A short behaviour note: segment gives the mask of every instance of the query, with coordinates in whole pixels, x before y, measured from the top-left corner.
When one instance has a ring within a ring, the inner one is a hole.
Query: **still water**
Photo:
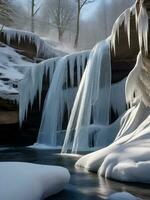
[[[51,165],[58,165],[66,167],[70,171],[71,177],[70,183],[68,185],[63,191],[56,195],[50,197],[45,200],[99,200],[108,199],[108,196],[113,193],[125,191],[130,193],[141,199],[146,200],[150,200],[150,185],[146,184],[124,183],[114,181],[102,178],[98,178],[96,174],[88,172],[83,169],[78,169],[74,168],[74,164],[80,157],[65,155],[63,156],[59,154],[59,150],[41,150],[26,148],[0,148],[0,161],[13,161],[28,162],[40,164]]]

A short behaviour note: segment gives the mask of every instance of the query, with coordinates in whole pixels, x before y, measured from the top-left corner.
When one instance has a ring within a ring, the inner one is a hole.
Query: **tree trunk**
[[[80,23],[80,0],[78,0],[78,5],[77,18],[76,31],[75,41],[74,44],[74,48],[77,48],[78,44],[79,35]]]
[[[34,23],[34,10],[35,4],[34,0],[32,0],[31,11],[31,32],[35,33],[34,32],[35,30]]]
[[[59,29],[58,27],[58,40],[61,42],[63,39],[63,32],[60,27]]]

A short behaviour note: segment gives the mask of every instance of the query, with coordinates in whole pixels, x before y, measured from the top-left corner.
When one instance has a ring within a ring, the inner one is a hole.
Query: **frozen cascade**
[[[84,141],[88,137],[87,130],[82,131],[83,127],[88,128],[91,121],[96,124],[109,125],[110,96],[111,90],[111,68],[110,49],[109,40],[104,40],[98,44],[94,47],[90,54],[89,59],[78,90],[70,118],[68,125],[64,143],[62,150],[63,153],[68,151],[72,144],[72,153],[76,153],[79,147],[79,141]],[[88,148],[88,142],[84,142],[87,144],[83,144],[85,149]],[[84,131],[84,136],[83,134]]]
[[[50,87],[46,98],[42,116],[42,119],[37,142],[39,144],[44,144],[50,146],[58,146],[59,144],[57,140],[57,136],[59,133],[59,140],[61,140],[61,138],[63,130],[63,121],[64,115],[66,111],[66,106],[67,108],[68,117],[69,117],[73,104],[80,81],[86,65],[86,59],[87,61],[89,55],[89,51],[84,51],[82,52],[65,56],[58,61],[55,72],[53,76],[52,82]]]
[[[122,102],[118,108],[118,101],[115,101],[120,98],[120,96],[116,97],[115,95],[116,91],[124,91],[125,85],[125,80],[120,82],[122,83],[116,84],[111,87],[111,82],[110,45],[110,41],[115,51],[115,44],[116,36],[120,37],[119,36],[119,26],[123,23],[127,33],[129,46],[130,46],[130,16],[136,13],[135,9],[136,3],[132,8],[126,9],[123,13],[117,20],[113,28],[112,32],[111,37],[97,45],[90,54],[90,58],[83,76],[81,83],[80,82],[81,74],[84,70],[85,61],[84,57],[77,56],[77,60],[72,54],[69,64],[70,63],[68,71],[69,75],[69,83],[71,87],[74,85],[74,76],[73,71],[71,66],[73,66],[75,61],[77,66],[80,65],[81,69],[78,66],[76,73],[76,79],[77,85],[81,84],[80,85],[76,98],[75,97],[76,91],[71,90],[61,89],[65,79],[67,79],[65,70],[62,66],[67,66],[67,60],[68,56],[61,59],[58,64],[59,68],[55,73],[53,79],[52,84],[50,88],[45,102],[45,106],[38,138],[38,143],[42,144],[53,145],[58,145],[57,141],[57,137],[58,133],[62,132],[63,126],[62,128],[64,114],[66,107],[70,117],[69,124],[68,125],[62,152],[66,152],[68,149],[72,149],[72,152],[76,152],[79,147],[79,143],[86,134],[86,140],[85,144],[81,144],[86,150],[88,147],[88,133],[90,129],[89,126],[92,123],[96,125],[100,124],[105,127],[109,124],[109,120],[110,105],[113,109],[119,116],[124,112],[126,108],[125,96],[123,92],[121,98]],[[70,111],[74,102],[74,105],[70,116]],[[50,110],[52,114],[48,113],[47,110]],[[55,100],[55,106],[52,104]],[[54,90],[57,91],[54,94]],[[70,92],[73,95],[69,95]],[[104,62],[107,61],[107,64]],[[61,136],[59,135],[60,140]]]
[[[88,149],[88,135],[90,134],[90,130],[93,130],[90,125],[91,122],[96,125],[101,125],[100,130],[105,129],[109,122],[109,116],[110,104],[113,109],[119,116],[124,112],[126,108],[125,93],[118,91],[125,91],[125,79],[118,84],[114,84],[111,88],[111,77],[110,73],[111,65],[110,63],[108,68],[105,66],[106,71],[102,71],[104,68],[99,69],[92,68],[92,66],[99,66],[89,60],[87,67],[89,70],[89,72],[87,68],[81,82],[74,104],[72,112],[67,129],[67,131],[63,147],[62,152],[67,152],[68,149],[72,149],[72,152],[76,153],[77,149],[84,148],[85,150]],[[104,42],[101,43],[108,43],[109,39],[110,41],[115,53],[115,48],[116,38],[119,37],[119,28],[123,22],[127,35],[129,48],[130,46],[130,18],[132,14],[136,16],[136,2],[132,7],[127,9],[119,16],[114,25],[112,31],[111,36]],[[105,55],[105,50],[101,48],[101,50],[97,55],[102,59],[110,61],[110,53],[107,53],[107,58],[101,55]],[[122,93],[122,96],[116,97],[115,93]],[[99,99],[96,104],[92,98]],[[92,51],[91,58],[95,59]],[[79,144],[84,139],[85,143]],[[91,66],[91,70],[93,69],[93,74],[90,70],[90,64]],[[92,83],[91,77],[95,77]],[[96,93],[99,86],[99,94]],[[106,104],[102,106],[102,102],[105,102]],[[101,77],[98,77],[99,73],[101,74]],[[104,83],[104,87],[101,86],[102,83]],[[105,77],[105,74],[107,70],[107,74]],[[100,128],[96,128],[97,131]],[[121,100],[118,99],[121,97]],[[137,17],[134,18],[137,19]],[[95,75],[94,73],[95,69]]]
[[[59,58],[51,58],[53,59],[49,59],[38,64],[34,64],[32,67],[28,68],[28,69],[23,79],[19,82],[18,86],[19,90],[19,122],[21,127],[23,121],[27,115],[29,104],[32,108],[32,106],[34,99],[37,95],[38,93],[39,99],[39,107],[40,105],[41,97],[43,78],[44,74],[47,74],[48,77],[51,82],[52,78],[55,68],[55,66]],[[29,82],[31,84],[28,86]]]

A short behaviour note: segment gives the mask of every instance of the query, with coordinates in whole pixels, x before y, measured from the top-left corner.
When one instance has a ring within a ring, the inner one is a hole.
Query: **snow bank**
[[[132,143],[126,145],[122,145],[118,147],[111,153],[106,157],[99,170],[99,175],[101,175],[117,180],[127,182],[135,182],[150,183],[150,177],[148,176],[150,168],[150,160],[149,139],[141,139],[141,141],[131,142]],[[148,133],[149,134],[150,133],[150,129]]]
[[[33,200],[39,200],[44,199],[49,196],[57,193],[61,191],[66,185],[69,181],[70,177],[68,170],[62,167],[41,165],[28,163],[14,162],[0,162],[0,199],[7,200],[28,200],[26,199]]]
[[[140,200],[140,199],[136,197],[129,193],[125,192],[118,192],[120,193],[115,193],[111,195],[110,195],[108,199],[111,200]]]

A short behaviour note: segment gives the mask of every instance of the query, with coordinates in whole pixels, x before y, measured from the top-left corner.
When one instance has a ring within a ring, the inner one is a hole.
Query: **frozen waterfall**
[[[124,11],[122,15],[117,20],[114,26],[110,37],[96,45],[91,52],[84,72],[86,53],[81,52],[64,57],[59,60],[46,99],[37,143],[40,144],[44,144],[50,146],[56,146],[63,145],[62,150],[63,153],[71,150],[74,154],[81,149],[85,151],[91,149],[91,146],[95,148],[98,147],[98,142],[96,142],[97,133],[93,133],[93,131],[98,132],[93,129],[91,133],[91,125],[97,126],[97,124],[106,128],[111,120],[110,117],[110,113],[111,107],[119,116],[126,110],[125,92],[124,94],[125,86],[125,80],[122,81],[114,85],[111,85],[111,63],[110,46],[112,45],[115,51],[115,42],[117,35],[119,38],[119,26],[124,22],[125,29],[128,37],[128,42],[130,47],[130,15],[135,13],[135,4],[134,6]],[[74,65],[78,66],[75,68],[76,77],[76,87],[74,87]],[[67,127],[63,125],[64,120],[69,123]]]
[[[86,149],[88,148],[88,126],[90,125],[91,121],[96,124],[108,125],[109,123],[110,98],[111,84],[111,69],[110,48],[109,41],[105,40],[96,45],[91,52],[89,58],[86,69],[83,75],[82,79],[74,104],[71,114],[67,129],[66,135],[63,147],[61,152],[67,152],[68,149],[71,148],[73,153],[76,153],[79,147],[79,142],[82,142],[82,146]]]
[[[62,145],[64,136],[63,132],[64,126],[63,128],[64,116],[69,118],[70,114],[79,84],[87,62],[89,54],[89,51],[85,51],[83,52],[65,56],[58,61],[55,72],[53,76],[52,82],[47,95],[43,111],[42,119],[37,142],[39,144],[44,144],[50,146],[57,146]]]

